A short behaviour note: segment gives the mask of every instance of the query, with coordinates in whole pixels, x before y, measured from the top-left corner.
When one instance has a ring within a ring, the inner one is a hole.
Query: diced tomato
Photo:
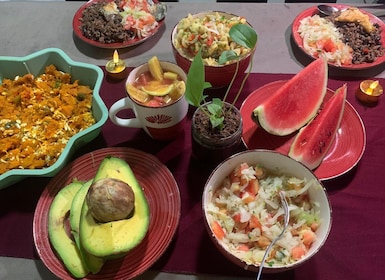
[[[214,234],[217,238],[221,240],[222,239],[224,238],[225,234],[224,230],[223,229],[217,221],[214,221],[211,226],[212,229]]]
[[[206,39],[206,44],[209,46],[211,46],[213,42],[213,37],[212,36],[208,36],[207,41]]]
[[[235,223],[235,227],[238,229],[242,229],[241,230],[246,228],[248,224],[248,221],[244,222],[241,222],[241,217],[240,213],[237,213],[232,217]]]
[[[304,248],[300,246],[297,246],[293,248],[292,247],[291,254],[293,258],[293,259],[298,260],[304,256],[306,252]]]
[[[337,48],[334,42],[329,38],[325,41],[324,46],[324,50],[328,52],[334,53],[337,49]]]
[[[249,221],[249,228],[252,229],[259,228],[262,232],[262,226],[258,218],[254,215],[252,215]]]
[[[311,230],[304,230],[302,233],[302,240],[306,248],[310,248],[311,244],[315,241],[316,237],[315,233]]]
[[[257,194],[259,190],[259,181],[255,179],[249,181],[248,185],[245,190],[251,195],[255,197]]]
[[[243,244],[242,244],[238,246],[237,249],[237,250],[246,252],[249,251],[249,247],[247,245]]]

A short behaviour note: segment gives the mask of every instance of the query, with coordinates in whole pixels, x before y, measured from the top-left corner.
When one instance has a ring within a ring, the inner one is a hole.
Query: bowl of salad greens
[[[187,73],[195,56],[200,50],[205,66],[205,79],[215,88],[227,86],[229,85],[237,70],[237,76],[243,74],[249,66],[255,48],[251,49],[243,46],[235,42],[231,37],[229,33],[231,27],[238,24],[242,24],[251,26],[244,17],[238,16],[230,13],[218,11],[206,11],[195,14],[189,14],[178,22],[173,29],[171,36],[172,46],[174,57],[178,65]],[[231,50],[239,57],[233,60],[229,60],[224,64],[220,63],[219,58],[223,52]]]
[[[202,197],[202,206],[206,228],[212,240],[220,252],[234,263],[245,269],[258,272],[262,266],[264,272],[279,272],[297,267],[313,257],[321,248],[327,240],[332,224],[332,212],[327,193],[320,180],[315,176],[313,172],[300,163],[284,155],[274,151],[257,149],[241,152],[230,157],[216,167],[207,180]],[[288,211],[284,210],[282,196],[287,201]],[[289,220],[286,228],[284,221]]]

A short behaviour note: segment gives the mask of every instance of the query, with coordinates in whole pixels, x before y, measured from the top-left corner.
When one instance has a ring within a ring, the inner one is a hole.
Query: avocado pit
[[[97,181],[92,184],[87,194],[86,199],[91,215],[98,221],[103,223],[125,219],[129,217],[134,208],[135,196],[131,187],[123,181],[113,178],[105,178]]]

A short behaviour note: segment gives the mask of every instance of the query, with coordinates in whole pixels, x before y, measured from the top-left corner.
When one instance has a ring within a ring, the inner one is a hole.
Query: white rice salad
[[[281,266],[293,263],[304,257],[316,239],[316,231],[320,225],[319,205],[315,202],[310,200],[308,190],[312,187],[321,187],[317,181],[309,181],[284,175],[277,175],[270,172],[259,165],[251,165],[243,163],[224,179],[223,184],[216,189],[211,201],[207,206],[208,221],[215,236],[225,249],[249,265],[259,265],[267,248],[273,239],[279,235],[283,229],[284,211],[282,207],[279,192],[283,191],[289,204],[290,218],[289,225],[282,237],[275,244],[270,252],[265,265],[272,266]]]
[[[329,20],[318,15],[314,15],[303,18],[300,22],[298,32],[303,41],[303,46],[306,52],[312,56],[317,58],[321,55],[325,56],[328,62],[333,63],[339,66],[352,64],[353,51],[351,47],[345,44],[341,39],[341,35],[333,23]]]

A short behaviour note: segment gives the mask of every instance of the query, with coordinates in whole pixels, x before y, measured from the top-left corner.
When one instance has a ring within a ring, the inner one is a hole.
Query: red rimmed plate
[[[147,40],[156,34],[160,28],[164,25],[164,19],[158,22],[158,26],[152,30],[150,35],[142,38],[136,38],[120,43],[110,43],[110,44],[98,42],[90,39],[84,36],[80,28],[82,23],[81,20],[83,11],[89,6],[102,1],[108,2],[112,2],[113,0],[90,0],[84,4],[78,9],[73,18],[73,30],[76,36],[83,41],[91,45],[102,48],[111,49],[117,49],[129,47],[134,46],[143,42]],[[158,0],[154,0],[154,3],[158,3]]]
[[[315,58],[306,52],[303,45],[303,41],[298,32],[299,25],[301,20],[306,17],[311,16],[318,14],[317,6],[314,6],[305,10],[298,15],[294,20],[292,26],[292,34],[295,44],[307,55],[313,58]],[[339,66],[332,63],[328,63],[329,65],[340,69],[351,70],[362,70],[375,67],[385,62],[385,54],[384,56],[379,57],[372,63],[365,63],[359,64],[345,65]],[[385,24],[382,20],[370,13],[364,10],[360,9],[361,12],[368,15],[370,20],[373,24],[377,23],[381,29],[381,43],[385,48]],[[336,7],[339,9],[349,8],[350,6],[343,5],[339,4],[329,4]]]
[[[107,261],[98,274],[89,274],[85,279],[130,279],[139,275],[151,266],[162,255],[169,245],[176,231],[179,222],[181,205],[179,189],[173,176],[166,166],[161,163],[155,156],[135,149],[118,147],[101,149],[81,156],[63,169],[53,178],[43,192],[36,206],[33,223],[33,233],[35,245],[40,258],[49,270],[61,279],[73,279],[56,255],[50,244],[48,233],[48,212],[53,199],[60,189],[67,185],[75,178],[79,180],[89,180],[93,178],[101,161],[107,156],[113,156],[121,158],[128,162],[144,191],[150,207],[150,222],[148,232],[143,241],[123,258]]]
[[[350,103],[346,100],[345,108],[341,124],[333,144],[319,167],[313,171],[320,180],[328,180],[339,176],[351,170],[360,160],[364,152],[366,144],[366,135],[364,125],[358,113]],[[271,93],[279,89],[286,81],[276,81],[265,85],[252,92],[245,100],[240,109],[243,120],[243,129],[242,138],[244,143],[248,149],[264,148],[277,151],[287,155],[296,133],[286,136],[276,136],[268,133],[256,124],[251,118],[253,110],[271,95]],[[328,88],[324,101],[328,100],[334,93]]]

